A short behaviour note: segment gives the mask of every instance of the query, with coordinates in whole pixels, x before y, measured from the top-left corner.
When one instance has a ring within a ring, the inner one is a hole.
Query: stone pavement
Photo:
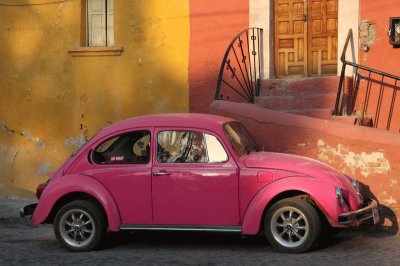
[[[15,218],[19,217],[19,208],[23,207],[26,205],[37,202],[37,200],[33,199],[26,199],[20,200],[22,199],[8,198],[0,198],[0,218],[6,219],[9,218]]]
[[[335,238],[317,248],[313,251],[301,254],[283,254],[275,251],[262,236],[256,236],[243,238],[236,234],[187,233],[171,232],[127,232],[115,233],[107,235],[100,250],[86,253],[72,253],[64,249],[55,239],[51,225],[31,226],[27,218],[18,218],[18,208],[32,202],[27,200],[0,199],[0,265],[136,265],[270,265],[400,265],[400,235],[386,231],[378,231],[371,228],[365,228],[359,231],[347,230],[341,233]]]

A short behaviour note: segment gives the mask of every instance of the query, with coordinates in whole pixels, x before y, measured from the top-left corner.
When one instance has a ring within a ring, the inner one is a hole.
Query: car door
[[[157,145],[153,152],[157,153],[153,156],[152,183],[153,224],[164,225],[212,226],[239,225],[238,180],[238,169],[233,159],[229,157],[228,153],[215,134],[198,130],[163,128],[156,128],[153,140]]]
[[[151,164],[150,149],[151,129],[138,129],[126,132],[114,134],[100,141],[95,147],[92,153],[93,169],[87,172],[88,175],[92,176],[101,182],[108,190],[112,195],[118,207],[123,225],[144,224],[152,224],[151,189]]]

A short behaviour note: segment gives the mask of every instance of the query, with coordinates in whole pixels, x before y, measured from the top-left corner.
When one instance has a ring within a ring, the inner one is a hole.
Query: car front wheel
[[[317,243],[320,237],[321,231],[321,223],[319,215],[313,205],[302,199],[296,198],[288,198],[279,201],[273,204],[266,213],[265,222],[265,233],[271,245],[279,251],[289,253],[299,253],[307,251]]]
[[[106,231],[105,215],[97,205],[91,202],[82,200],[77,200],[64,205],[58,212],[54,221],[54,229],[57,239],[67,248],[74,251],[89,251],[94,249],[98,246]]]

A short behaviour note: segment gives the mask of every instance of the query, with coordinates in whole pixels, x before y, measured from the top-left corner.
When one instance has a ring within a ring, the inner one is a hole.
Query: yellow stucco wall
[[[114,0],[115,32],[115,45],[124,47],[121,56],[96,56],[74,57],[67,51],[81,44],[81,6],[84,1],[74,0],[51,4],[44,4],[54,0],[7,1],[1,0],[1,4],[25,4],[21,6],[0,6],[0,159],[0,196],[30,197],[38,184],[46,180],[48,172],[55,171],[60,165],[79,145],[83,139],[91,137],[99,129],[108,124],[128,117],[151,113],[172,112],[188,112],[189,1],[178,0]]]

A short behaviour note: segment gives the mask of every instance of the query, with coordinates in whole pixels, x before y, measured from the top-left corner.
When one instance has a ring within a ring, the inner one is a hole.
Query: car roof
[[[148,115],[131,118],[117,122],[111,125],[106,127],[98,133],[101,135],[107,135],[114,132],[138,127],[194,127],[212,130],[216,130],[221,129],[223,124],[227,122],[236,121],[236,120],[226,117],[206,114],[188,113],[171,113],[169,114],[158,114]]]

